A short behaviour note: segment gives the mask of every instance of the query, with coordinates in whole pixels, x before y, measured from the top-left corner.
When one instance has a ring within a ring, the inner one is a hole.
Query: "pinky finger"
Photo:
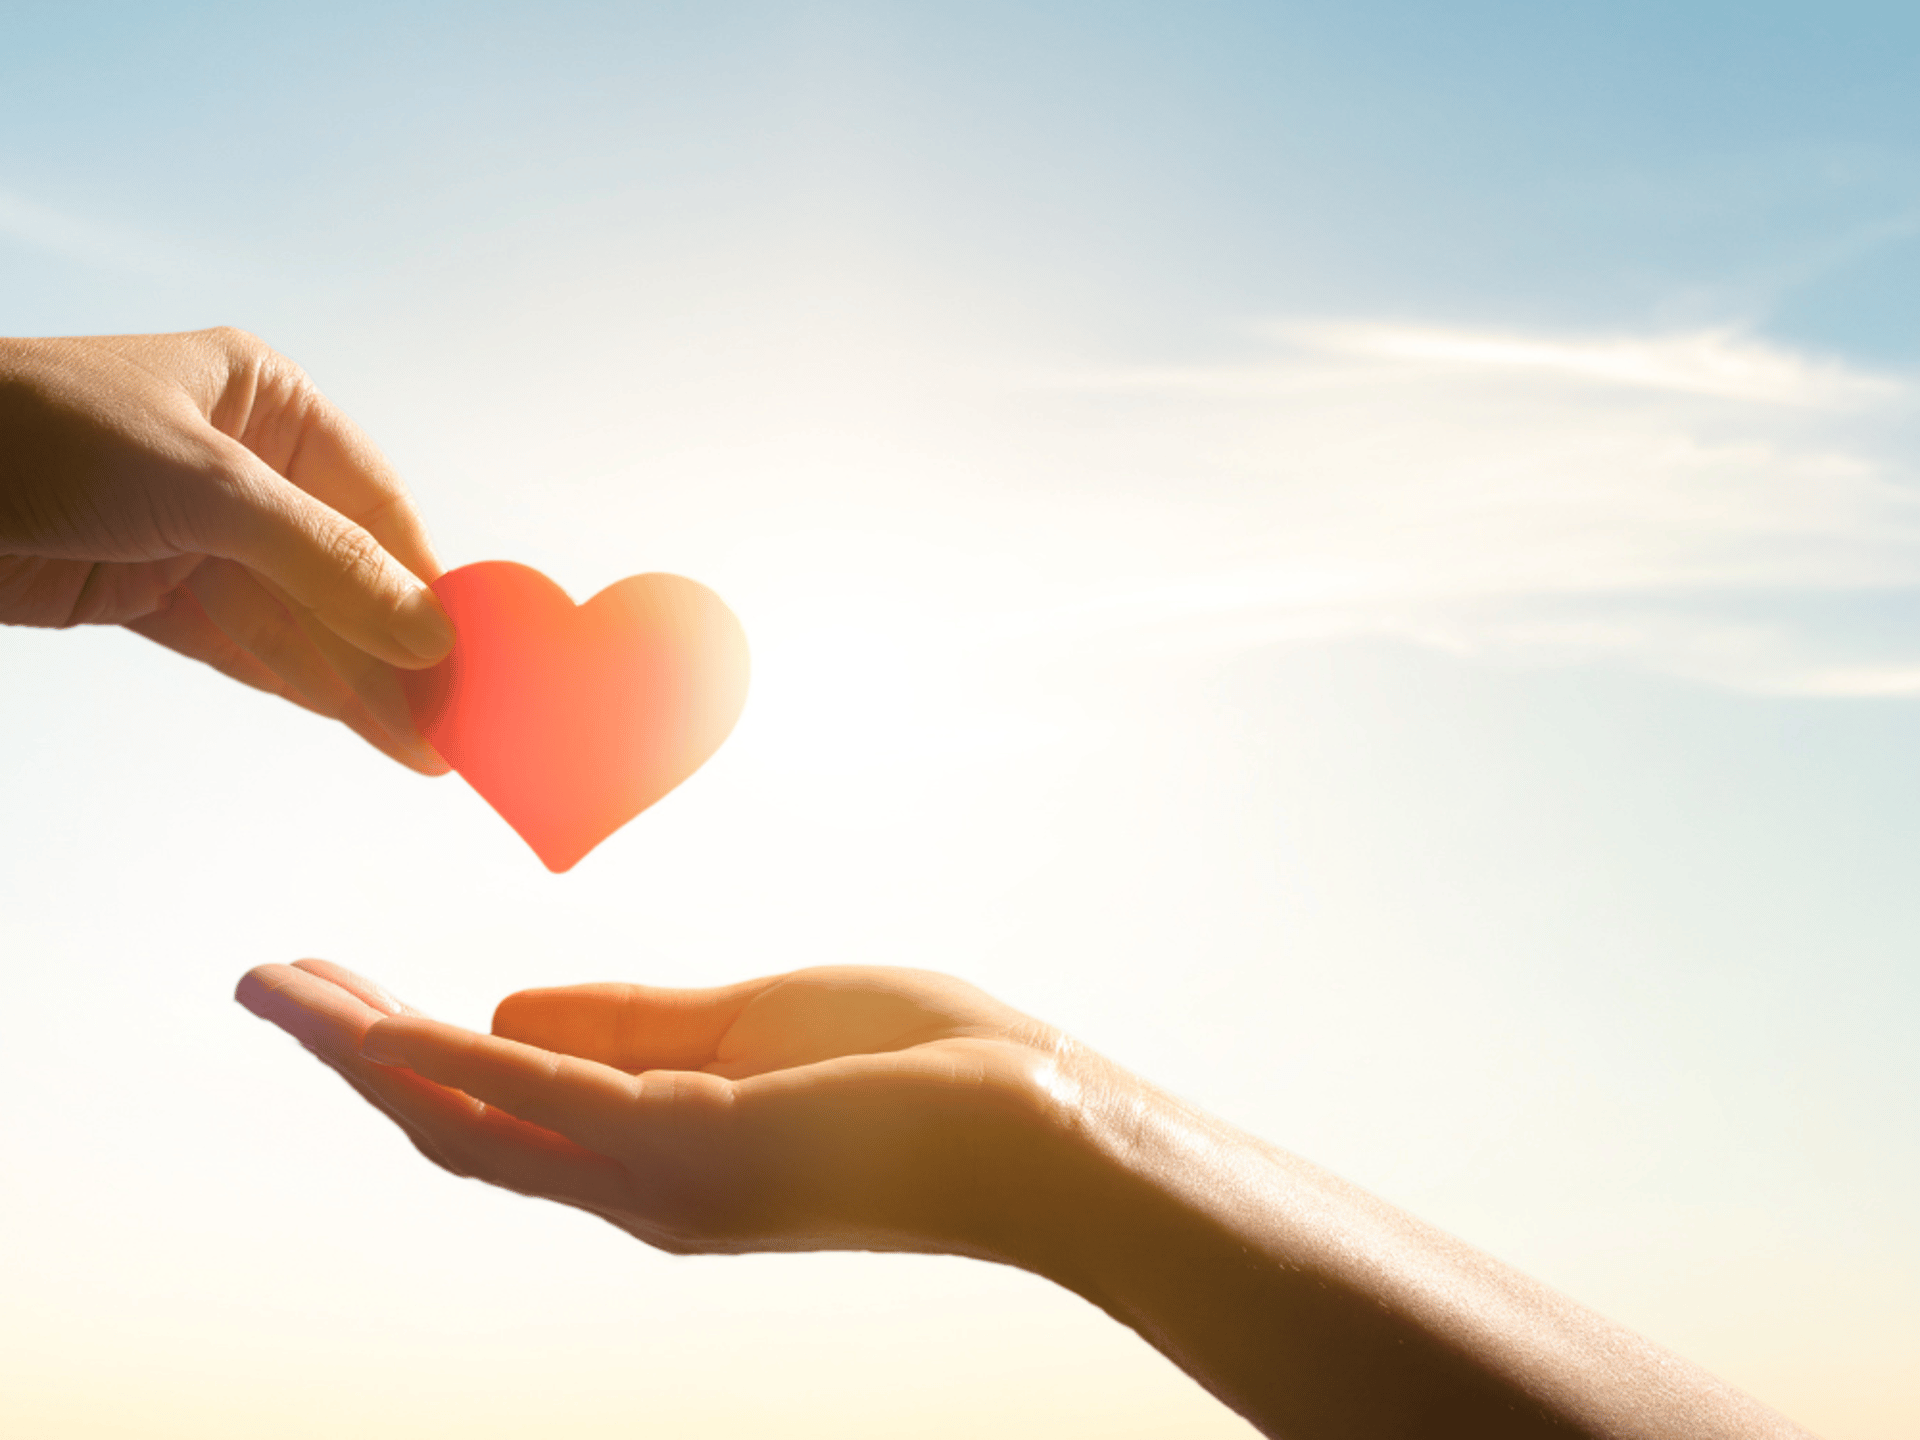
[[[401,1128],[422,1154],[458,1177],[475,1179],[519,1193],[569,1203],[601,1213],[618,1208],[625,1198],[624,1172],[618,1164],[554,1134],[413,1074],[320,1053],[350,1084]]]
[[[342,694],[333,708],[318,703],[238,643],[217,624],[194,595],[183,587],[170,593],[159,610],[125,623],[125,628],[260,691],[282,698],[323,718],[336,719],[388,757],[420,773],[435,777],[447,773],[446,763],[425,744],[409,745],[398,739],[353,694]]]
[[[364,1078],[321,1049],[303,1042],[303,1047],[330,1068],[371,1106],[385,1115],[405,1134],[421,1155],[436,1165],[456,1175],[463,1174],[449,1157],[436,1148],[417,1123],[398,1111]]]
[[[251,687],[287,700],[317,714],[325,713],[280,678],[275,672],[233,641],[211,618],[192,594],[183,588],[168,593],[160,608],[144,616],[124,622],[125,628]]]
[[[412,1079],[421,1093],[408,1098],[415,1103],[439,1104],[424,1092],[439,1088],[402,1073],[381,1076],[359,1073],[313,1047],[307,1047],[368,1103],[391,1119],[422,1157],[456,1178],[477,1180],[516,1193],[574,1207],[616,1224],[624,1195],[621,1177],[611,1163],[589,1152],[578,1152],[595,1167],[606,1167],[606,1175],[578,1174],[556,1178],[553,1155],[530,1156],[505,1150],[489,1158],[476,1156],[472,1149],[448,1150],[444,1139],[412,1117],[410,1104],[405,1110],[393,1103],[389,1077],[403,1084]],[[545,1131],[532,1139],[537,1151],[546,1142],[567,1143]],[[458,1126],[466,1117],[448,1116]]]

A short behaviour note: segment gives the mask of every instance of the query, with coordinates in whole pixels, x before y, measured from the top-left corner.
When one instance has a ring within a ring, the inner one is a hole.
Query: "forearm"
[[[1101,1062],[1087,1062],[1070,1168],[1077,1215],[1046,1239],[1032,1265],[1127,1323],[1266,1433],[1294,1437],[1579,1435],[1674,1440],[1802,1436],[1803,1432],[1693,1367],[1322,1170],[1197,1113]]]

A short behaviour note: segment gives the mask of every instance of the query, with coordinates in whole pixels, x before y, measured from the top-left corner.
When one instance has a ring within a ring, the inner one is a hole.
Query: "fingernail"
[[[416,769],[429,775],[438,776],[450,773],[451,768],[444,759],[422,739],[406,747]]]
[[[446,657],[455,644],[455,629],[429,588],[421,587],[413,592],[400,606],[395,620],[394,633],[401,643],[421,659],[436,662]]]
[[[258,1017],[280,1028],[304,1045],[315,1047],[324,1045],[326,1025],[324,1020],[276,991],[249,976],[244,978],[234,997],[242,1006]]]
[[[396,746],[404,763],[417,771],[436,776],[448,773],[451,767],[410,724],[405,730],[378,722],[368,713],[367,724],[374,726]],[[367,731],[352,725],[356,732],[371,739]]]

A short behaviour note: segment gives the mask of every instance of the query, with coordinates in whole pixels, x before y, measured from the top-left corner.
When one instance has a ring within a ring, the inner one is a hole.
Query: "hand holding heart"
[[[376,448],[293,364],[248,334],[224,329],[189,334],[48,340],[0,339],[0,623],[41,626],[119,624],[247,684],[339,720],[386,753],[424,773],[445,773],[445,764],[420,742],[396,673],[439,661],[453,644],[453,630],[425,583],[441,572],[406,489]]]
[[[0,341],[0,623],[31,625],[121,624],[245,683],[340,720],[386,753],[429,775],[456,768],[558,872],[696,770],[730,732],[744,701],[748,660],[740,625],[712,592],[680,577],[647,574],[619,582],[577,610],[558,587],[528,568],[492,561],[443,576],[406,489],[373,446],[293,364],[244,332],[225,329],[190,334]]]

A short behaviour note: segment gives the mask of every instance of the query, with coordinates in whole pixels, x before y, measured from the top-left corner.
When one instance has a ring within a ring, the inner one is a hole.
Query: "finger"
[[[228,327],[203,334],[226,361],[226,382],[208,412],[209,421],[225,433],[234,435],[269,465],[316,499],[374,535],[386,550],[423,581],[433,581],[441,572],[422,522],[400,477],[369,437],[318,389],[301,367],[254,336]]]
[[[394,665],[415,669],[438,662],[452,650],[454,629],[432,592],[397,561],[371,532],[283,477],[238,442],[216,434],[209,437],[219,458],[219,475],[193,517],[193,542],[209,553],[236,560],[272,580],[349,643]]]
[[[601,1154],[616,1155],[631,1145],[640,1117],[641,1080],[612,1067],[421,1018],[397,1017],[384,1020],[367,1032],[359,1050],[363,1057],[379,1063],[404,1066],[435,1082],[452,1087],[529,1122],[555,1132]]]
[[[357,735],[385,755],[415,772],[432,778],[448,774],[451,768],[428,747],[407,746],[398,741],[356,700],[339,719]]]
[[[179,555],[149,562],[94,564],[85,567],[85,577],[66,618],[72,624],[119,623],[151,613],[190,576],[203,557]]]
[[[126,628],[189,658],[203,662],[220,673],[327,718],[339,720],[394,760],[432,777],[448,772],[445,762],[422,741],[411,743],[396,738],[359,703],[350,701],[339,714],[330,713],[238,645],[212,621],[198,601],[188,590],[178,589],[162,599],[161,607],[125,624]]]
[[[258,580],[262,589],[280,602],[318,654],[354,695],[366,714],[392,741],[409,767],[428,775],[444,775],[451,769],[419,732],[395,667],[350,645],[270,581]]]
[[[198,567],[185,588],[210,620],[238,646],[306,698],[312,708],[337,719],[353,698],[351,690],[316,648],[287,609],[238,563],[210,557]]]
[[[203,662],[225,676],[321,714],[319,710],[260,661],[240,647],[208,617],[204,609],[189,591],[181,587],[164,596],[160,607],[139,618],[124,622],[126,628],[187,657]]]
[[[343,723],[391,757],[425,774],[443,774],[447,767],[413,730],[410,720],[400,735],[377,719],[322,650],[296,611],[289,610],[241,565],[229,560],[210,557],[197,568],[186,587],[213,625],[305,699],[307,707]],[[381,663],[364,656],[368,666]]]
[[[363,1069],[349,1079],[363,1087],[415,1136],[424,1153],[438,1154],[445,1169],[519,1193],[576,1205],[605,1215],[627,1204],[627,1179],[621,1165],[564,1137],[463,1096],[465,1110],[431,1101],[434,1090],[441,1096],[454,1095],[411,1074],[361,1062]]]
[[[308,973],[352,995],[384,1017],[394,1015],[417,1015],[421,1012],[399,1000],[378,984],[341,965],[321,959],[302,959],[294,962],[292,968]]]
[[[520,1191],[592,1206],[617,1204],[622,1192],[619,1166],[546,1130],[488,1108],[484,1103],[411,1073],[371,1064],[357,1055],[359,1038],[387,1013],[375,1001],[398,1004],[364,978],[326,962],[302,961],[298,966],[264,965],[247,972],[235,997],[252,1012],[288,1031],[404,1129],[424,1155],[450,1170]]]
[[[387,1117],[404,1133],[420,1154],[436,1165],[464,1178],[467,1173],[450,1151],[443,1149],[409,1112],[410,1107],[397,1103],[390,1092],[403,1087],[416,1092],[416,1104],[420,1106],[450,1105],[470,1114],[479,1103],[402,1071],[390,1071],[391,1076],[406,1077],[403,1083],[390,1082],[377,1086],[371,1082],[372,1073],[379,1068],[364,1062],[353,1063],[308,1045],[306,1049],[354,1089],[367,1103]]]
[[[494,1035],[632,1072],[650,1069],[699,1070],[715,1060],[720,1042],[752,999],[783,977],[768,977],[712,989],[680,989],[611,983],[525,990],[509,996],[496,1008],[492,1027]]]
[[[404,483],[369,437],[341,411],[309,384],[307,388],[306,428],[288,465],[274,465],[300,488],[373,535],[383,548],[422,581],[430,582],[442,573],[422,520]]]
[[[387,1017],[353,993],[309,971],[282,964],[266,964],[247,971],[236,988],[235,999],[253,1014],[279,1027],[307,1046],[329,1054],[355,1056],[368,1029]]]
[[[407,1071],[316,1051],[316,1055],[402,1130],[425,1157],[457,1176],[476,1179],[524,1194],[562,1201],[603,1213],[621,1206],[626,1192],[624,1171],[617,1163],[559,1136]]]

